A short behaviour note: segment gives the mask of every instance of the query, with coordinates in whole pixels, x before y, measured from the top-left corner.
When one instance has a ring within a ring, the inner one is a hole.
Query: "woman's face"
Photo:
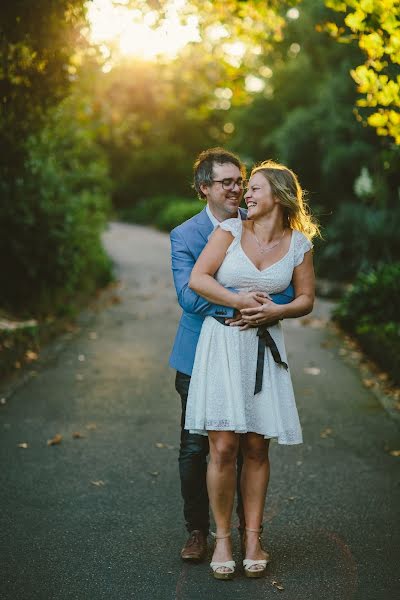
[[[252,219],[266,215],[272,212],[273,210],[279,202],[273,196],[271,187],[269,182],[262,173],[256,172],[249,180],[248,188],[244,197],[248,210],[247,219]]]

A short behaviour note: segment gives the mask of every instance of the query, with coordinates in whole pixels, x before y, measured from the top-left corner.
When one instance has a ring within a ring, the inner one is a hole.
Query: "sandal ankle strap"
[[[223,539],[227,538],[231,536],[231,532],[228,533],[224,535],[218,535],[217,533],[211,532],[212,537],[214,537],[216,539]]]
[[[261,533],[262,531],[262,527],[258,529],[248,528],[246,526],[245,530],[251,532],[257,533]]]

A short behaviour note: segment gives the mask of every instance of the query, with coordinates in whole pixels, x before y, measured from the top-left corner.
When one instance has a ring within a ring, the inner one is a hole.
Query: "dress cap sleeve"
[[[234,237],[236,238],[241,237],[242,229],[242,219],[240,218],[231,218],[219,223],[219,227],[224,230],[227,231],[231,232]]]
[[[301,232],[296,230],[292,232],[295,234],[294,247],[294,265],[296,266],[300,265],[303,261],[305,253],[312,249],[313,245],[309,239]]]

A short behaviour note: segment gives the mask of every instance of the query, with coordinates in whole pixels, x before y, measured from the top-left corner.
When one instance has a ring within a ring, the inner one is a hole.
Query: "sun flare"
[[[171,0],[166,13],[166,17],[157,26],[157,13],[153,10],[144,14],[138,9],[129,8],[123,0],[115,3],[111,0],[92,0],[87,7],[88,20],[90,25],[90,38],[93,43],[98,44],[105,56],[111,50],[119,52],[123,56],[139,57],[146,60],[154,60],[158,57],[174,58],[184,46],[190,42],[199,41],[198,20],[193,14],[183,24],[180,19],[180,10],[185,3],[181,0]]]

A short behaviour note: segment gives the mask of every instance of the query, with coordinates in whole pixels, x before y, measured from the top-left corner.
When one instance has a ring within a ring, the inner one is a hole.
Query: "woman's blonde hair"
[[[283,208],[285,221],[288,226],[301,232],[310,240],[317,235],[320,236],[320,232],[318,224],[312,215],[304,198],[305,194],[300,185],[297,177],[294,172],[285,166],[271,160],[267,160],[253,168],[250,177],[259,172],[265,177],[270,184],[273,196],[278,199],[280,204]]]

